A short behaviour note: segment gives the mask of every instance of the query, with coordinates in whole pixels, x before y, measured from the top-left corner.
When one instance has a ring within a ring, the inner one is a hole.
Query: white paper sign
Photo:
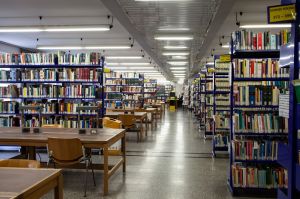
[[[279,97],[279,116],[280,116],[284,117],[289,118],[289,94],[280,94]]]

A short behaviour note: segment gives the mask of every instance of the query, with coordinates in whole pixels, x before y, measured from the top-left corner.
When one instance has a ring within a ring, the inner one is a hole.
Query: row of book
[[[215,101],[216,106],[230,106],[230,100],[229,102],[227,98],[226,100],[228,101],[220,100],[216,100],[216,103]]]
[[[79,107],[86,106],[97,106],[97,103],[93,102],[85,103],[65,102],[60,102],[59,105],[59,114],[77,114],[78,112],[77,108]],[[94,115],[98,113],[98,111],[94,110],[80,110],[79,113],[82,114],[90,114]],[[99,109],[101,108],[100,106]]]
[[[57,53],[23,53],[19,54],[15,53],[4,53],[0,54],[0,65],[44,65],[65,64],[70,65],[74,64],[79,65],[96,65],[100,64],[100,62],[101,54],[96,52],[78,53],[73,54],[60,51]]]
[[[228,80],[220,81],[216,81],[215,85],[216,85],[217,88],[230,88],[229,80],[227,79]]]
[[[144,91],[146,93],[154,93],[158,90],[155,88],[145,88]]]
[[[147,87],[150,88],[156,88],[157,87],[157,83],[144,83],[144,87],[147,88]]]
[[[274,86],[262,86],[251,85],[247,86],[235,86],[234,89],[234,99],[235,105],[247,105],[245,106],[254,105],[263,105],[261,106],[271,105],[275,106],[279,105],[279,98],[280,90],[278,87]]]
[[[240,165],[232,165],[232,173],[233,185],[234,187],[251,188],[277,189],[278,188],[287,188],[288,184],[288,175],[287,170],[281,169],[283,168],[260,167],[247,167]]]
[[[240,111],[239,109],[233,116],[234,128],[235,132],[256,133],[287,133],[288,131],[288,119],[283,117],[278,116],[277,111],[275,112],[271,112],[269,111],[265,113],[258,113],[250,111],[251,112]]]
[[[110,85],[123,86],[142,86],[143,83],[142,80],[138,79],[106,79],[105,82],[106,85]]]
[[[133,73],[129,72],[125,73],[116,72],[112,72],[110,73],[106,73],[105,76],[107,78],[143,78],[143,77],[140,73],[132,72]]]
[[[234,73],[235,77],[240,78],[276,78],[289,77],[289,69],[287,68],[282,68],[279,66],[279,62],[276,58],[276,60],[269,58],[267,59],[235,59],[234,64]]]
[[[268,31],[264,32],[260,32],[256,33],[252,31],[246,30],[239,30],[241,31],[236,31],[232,33],[233,45],[234,43],[235,50],[279,50],[281,46],[286,44],[290,41],[291,37],[291,33],[287,30],[282,30],[278,33],[274,34]]]
[[[230,119],[224,115],[219,113],[218,112],[215,116],[215,127],[218,128],[228,128],[229,130],[230,124]]]
[[[229,142],[228,143],[229,138],[228,135],[220,134],[216,134],[215,136],[214,134],[213,140],[215,147],[227,147]]]
[[[15,126],[15,119],[12,117],[4,116],[6,117],[0,116],[0,127],[11,127]]]
[[[18,107],[19,103],[14,101],[6,101],[0,100],[0,114],[3,113],[16,113],[17,105]]]
[[[141,93],[142,91],[142,87],[141,87],[125,86],[123,87],[108,87],[106,88],[106,92],[126,92]]]
[[[234,156],[235,160],[270,160],[272,161],[277,160],[278,152],[278,141],[257,140],[233,140],[232,142]]]

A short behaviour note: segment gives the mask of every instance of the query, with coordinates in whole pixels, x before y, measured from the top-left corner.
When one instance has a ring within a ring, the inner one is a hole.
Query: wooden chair
[[[141,141],[142,133],[142,129],[141,127],[137,127],[136,124],[137,122],[134,115],[132,114],[120,114],[118,117],[118,121],[119,119],[122,123],[123,128],[126,129],[127,132],[137,132],[137,142]]]
[[[86,167],[86,171],[84,189],[84,197],[86,197],[87,183],[87,179],[89,168],[92,170],[92,174],[93,178],[94,186],[96,186],[94,172],[91,158],[91,154],[86,154],[85,149],[82,145],[80,139],[76,138],[67,138],[69,139],[61,138],[48,138],[48,146],[47,144],[48,151],[49,161],[48,159],[48,164],[53,163],[55,169],[56,165],[56,164],[64,166],[73,165],[83,162],[85,163]]]
[[[40,162],[34,160],[18,159],[6,159],[4,160],[0,160],[0,167],[9,167],[26,168],[40,168]]]

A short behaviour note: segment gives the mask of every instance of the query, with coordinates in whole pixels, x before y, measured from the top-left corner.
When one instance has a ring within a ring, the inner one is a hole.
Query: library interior
[[[0,199],[77,199],[81,198],[94,199],[98,198],[111,199],[252,199],[257,198],[300,199],[300,89],[299,64],[300,16],[300,0],[50,0],[1,0],[0,11]]]

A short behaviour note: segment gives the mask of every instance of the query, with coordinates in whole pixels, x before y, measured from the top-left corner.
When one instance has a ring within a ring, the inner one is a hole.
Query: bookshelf
[[[32,127],[39,123],[44,124],[59,124],[65,127],[71,128],[84,128],[93,125],[92,120],[93,115],[103,117],[104,109],[102,105],[104,101],[103,94],[103,68],[104,58],[98,53],[80,53],[74,54],[62,52],[56,53],[33,53],[11,54],[8,53],[0,54],[0,66],[1,70],[0,77],[0,127],[21,126],[19,106],[42,106],[41,115],[41,121],[39,121],[38,113],[33,110],[27,110],[24,112],[25,118],[25,126]],[[97,106],[100,110],[88,111],[81,111],[82,119],[78,121],[78,113],[76,109],[79,106]]]
[[[167,98],[166,94],[165,93],[165,85],[160,84],[159,83],[157,87],[156,100],[159,102],[166,102]]]
[[[278,115],[279,95],[284,94],[289,92],[289,70],[284,68],[279,68],[279,50],[280,46],[287,43],[289,36],[288,31],[281,31],[276,34],[268,32],[257,33],[246,30],[233,32],[231,40],[231,62],[230,85],[230,159],[229,186],[233,195],[246,196],[251,196],[272,197],[276,196],[277,188],[285,189],[287,186],[287,171],[278,164],[277,160],[279,156],[280,144],[287,141],[288,129],[288,124],[286,119]],[[266,40],[266,38],[283,38],[281,39],[272,39]]]
[[[214,58],[213,86],[214,97],[213,100],[213,113],[214,117],[213,124],[213,149],[212,151],[213,157],[216,157],[217,153],[221,153],[228,152],[229,146],[228,148],[229,142],[229,134],[230,130],[229,126],[230,117],[229,113],[230,109],[229,110],[230,102],[230,92],[229,71],[231,64],[230,59],[226,61],[223,57],[227,57],[231,55],[215,55]]]
[[[193,82],[192,83],[192,97],[193,95],[192,100],[193,98],[192,103],[193,111],[196,117],[199,118],[201,116],[200,105],[200,87],[199,83],[200,81],[199,74],[197,74],[194,78]]]
[[[156,97],[158,89],[157,80],[155,79],[144,79],[144,93],[143,91],[144,104],[151,104],[156,102],[157,97]]]
[[[106,86],[105,93],[105,107],[110,109],[119,108],[132,108],[139,107],[143,105],[144,80],[143,74],[135,73],[122,73],[110,71],[109,73],[105,73],[105,88]]]
[[[201,116],[201,120],[203,121],[204,137],[205,139],[212,136],[213,134],[213,94],[214,96],[213,87],[213,73],[212,68],[208,68],[208,66],[206,66],[207,70],[200,73],[201,77],[199,85],[200,89],[200,96],[201,112],[202,112]]]
[[[296,7],[297,15],[295,20],[292,24],[291,33],[291,39],[290,43],[285,45],[281,47],[280,52],[280,63],[281,67],[288,68],[290,72],[289,75],[289,84],[288,105],[288,123],[288,139],[287,143],[280,143],[278,149],[278,158],[277,162],[287,171],[288,184],[285,188],[279,187],[278,192],[277,199],[289,199],[300,198],[300,163],[299,159],[300,143],[300,126],[299,122],[300,114],[300,107],[299,100],[297,103],[295,87],[293,83],[294,80],[299,80],[299,17],[298,13],[299,9],[299,3],[297,0]],[[291,1],[287,0],[281,0],[282,4],[295,3]]]

